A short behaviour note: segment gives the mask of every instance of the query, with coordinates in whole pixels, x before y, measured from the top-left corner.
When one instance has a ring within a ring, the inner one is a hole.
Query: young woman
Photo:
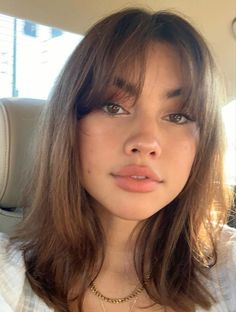
[[[153,14],[139,9],[129,9],[111,15],[92,27],[66,64],[47,107],[41,129],[40,143],[29,200],[26,205],[29,209],[21,229],[11,241],[11,248],[7,248],[7,237],[1,240],[1,288],[0,301],[1,311],[117,312],[160,311],[236,311],[235,287],[236,275],[236,231],[225,226],[230,197],[225,187],[223,171],[223,158],[224,146],[214,61],[201,35],[183,18],[173,13],[161,11]]]

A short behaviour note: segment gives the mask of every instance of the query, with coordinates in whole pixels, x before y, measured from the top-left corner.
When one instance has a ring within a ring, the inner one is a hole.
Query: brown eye
[[[190,117],[185,114],[179,113],[173,113],[175,114],[170,114],[165,118],[169,121],[176,124],[181,124],[179,125],[185,124],[191,121],[193,121]]]
[[[111,115],[116,115],[127,114],[129,113],[118,104],[114,103],[106,103],[103,107],[104,112],[105,112]]]

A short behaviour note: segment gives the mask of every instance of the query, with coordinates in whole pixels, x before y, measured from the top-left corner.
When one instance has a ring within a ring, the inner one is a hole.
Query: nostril
[[[149,154],[153,156],[156,154],[155,151],[153,151]]]
[[[132,151],[133,153],[137,153],[138,151],[138,149],[137,148],[133,148]]]

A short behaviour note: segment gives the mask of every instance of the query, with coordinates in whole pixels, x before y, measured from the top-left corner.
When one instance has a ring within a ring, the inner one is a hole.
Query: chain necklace
[[[132,305],[130,307],[128,312],[132,312],[133,311],[138,298],[138,295],[137,295],[132,303]],[[105,307],[104,302],[100,299],[99,299],[101,307],[103,312],[107,312],[106,308]]]
[[[111,298],[104,296],[99,290],[98,291],[94,282],[91,282],[90,286],[89,286],[91,291],[93,292],[95,296],[96,296],[100,299],[101,303],[103,301],[114,304],[122,303],[127,302],[134,298],[136,298],[143,291],[144,287],[143,285],[139,286],[136,287],[132,292],[132,293],[125,297],[121,298]],[[131,312],[130,310],[129,312]]]

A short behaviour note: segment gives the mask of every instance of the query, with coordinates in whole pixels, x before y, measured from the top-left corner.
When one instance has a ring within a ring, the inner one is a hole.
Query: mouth
[[[124,167],[120,170],[112,175],[114,179],[117,186],[122,189],[129,192],[135,192],[142,193],[151,192],[155,190],[163,181],[157,174],[148,167],[146,166],[129,165],[129,166]]]
[[[130,176],[130,178],[137,179],[137,180],[141,180],[148,179],[148,177],[144,176]]]

